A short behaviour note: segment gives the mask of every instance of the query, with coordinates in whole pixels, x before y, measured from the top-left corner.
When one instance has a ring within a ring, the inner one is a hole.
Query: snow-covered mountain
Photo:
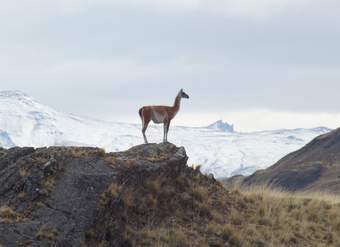
[[[60,112],[40,103],[23,93],[16,91],[2,91],[0,95],[0,145],[7,148],[14,146],[30,146],[37,147],[59,145],[86,146],[98,146],[110,151],[119,151],[127,149],[135,145],[143,143],[141,132],[141,126],[137,124],[116,123],[94,120]],[[211,126],[199,128],[174,126],[170,129],[169,140],[177,145],[185,146],[190,158],[189,164],[202,165],[202,171],[206,173],[212,173],[218,178],[239,174],[248,175],[256,170],[268,167],[287,154],[298,149],[315,137],[331,130],[324,128],[265,131],[250,133],[242,133],[234,132],[232,125],[219,121]],[[147,133],[150,142],[161,142],[163,130],[162,126],[151,125]],[[136,118],[140,117],[136,113]]]

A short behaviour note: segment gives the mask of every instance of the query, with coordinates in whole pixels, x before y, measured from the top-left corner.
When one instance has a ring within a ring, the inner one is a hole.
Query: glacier
[[[7,148],[18,146],[30,146],[34,147],[57,146],[94,146],[102,148],[109,152],[125,150],[135,145],[142,144],[143,140],[141,132],[141,125],[128,123],[102,121],[61,112],[39,102],[28,95],[19,91],[0,91],[0,146]],[[223,178],[235,175],[248,175],[259,169],[263,169],[273,164],[287,154],[300,148],[317,136],[330,131],[330,129],[323,127],[308,129],[288,129],[243,133],[234,131],[234,126],[219,121],[209,126],[197,127],[171,126],[169,133],[169,140],[178,146],[184,146],[190,158],[188,163],[195,166],[200,165],[202,172],[213,175],[217,178]],[[150,142],[161,142],[163,133],[163,127],[159,125],[150,125],[147,131],[147,135]],[[137,112],[136,119],[140,119]]]

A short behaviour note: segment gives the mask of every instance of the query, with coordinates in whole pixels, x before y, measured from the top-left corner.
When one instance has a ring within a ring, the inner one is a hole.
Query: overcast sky
[[[172,104],[177,91],[182,88],[192,97],[184,102],[180,114],[176,117],[175,124],[198,126],[207,124],[220,118],[235,124],[237,130],[246,131],[281,128],[310,127],[321,126],[338,127],[340,120],[340,0],[96,0],[13,0],[0,2],[0,90],[22,90],[40,101],[62,111],[109,120],[124,122],[139,122],[137,111],[140,106],[147,104]]]

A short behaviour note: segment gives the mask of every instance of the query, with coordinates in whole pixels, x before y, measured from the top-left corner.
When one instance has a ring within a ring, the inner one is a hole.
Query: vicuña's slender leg
[[[167,138],[170,124],[170,121],[166,121],[164,124],[164,137],[163,142],[167,142]]]
[[[148,143],[145,133],[147,128],[150,121],[146,121],[144,117],[143,119],[143,126],[142,131],[144,139],[145,144],[149,144]]]
[[[163,129],[164,129],[163,134],[163,143],[167,142],[166,141],[166,124],[167,126],[166,122],[164,122]]]

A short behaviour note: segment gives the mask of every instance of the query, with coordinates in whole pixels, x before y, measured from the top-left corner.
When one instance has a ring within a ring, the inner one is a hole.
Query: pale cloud
[[[262,18],[270,17],[288,8],[292,8],[302,6],[308,1],[302,0],[256,0],[258,1],[250,0],[228,0],[224,1],[214,0],[209,0],[205,1],[200,1],[200,9],[216,13],[234,16]]]
[[[287,8],[292,8],[305,5],[310,2],[306,0],[244,0],[54,0],[12,0],[2,4],[0,11],[3,15],[10,15],[14,13],[29,14],[38,14],[43,15],[49,13],[65,13],[67,14],[90,10],[94,8],[116,8],[143,9],[155,12],[171,13],[177,12],[181,13],[185,12],[194,13],[206,13],[246,17],[252,17],[261,18],[271,16]]]
[[[212,13],[225,15],[249,17],[264,17],[271,16],[276,13],[277,13],[286,8],[300,6],[309,2],[305,0],[256,0],[258,1],[250,0],[133,0],[113,1],[102,0],[103,4],[114,5],[118,3],[121,5],[128,5],[132,7],[147,7],[154,10],[169,12],[185,12]],[[92,1],[94,2],[98,3],[98,1]]]
[[[205,125],[219,118],[234,122],[239,130],[247,130],[288,127],[309,127],[323,125],[334,127],[339,123],[338,113],[340,109],[338,98],[340,75],[340,28],[339,1],[334,0],[177,0],[12,0],[2,2],[0,10],[0,90],[12,89],[25,91],[44,103],[65,111],[118,121],[137,122],[136,109],[144,104],[171,104],[178,89],[184,87],[192,97],[183,106],[182,112],[176,119],[176,124],[194,125],[198,126]]]

